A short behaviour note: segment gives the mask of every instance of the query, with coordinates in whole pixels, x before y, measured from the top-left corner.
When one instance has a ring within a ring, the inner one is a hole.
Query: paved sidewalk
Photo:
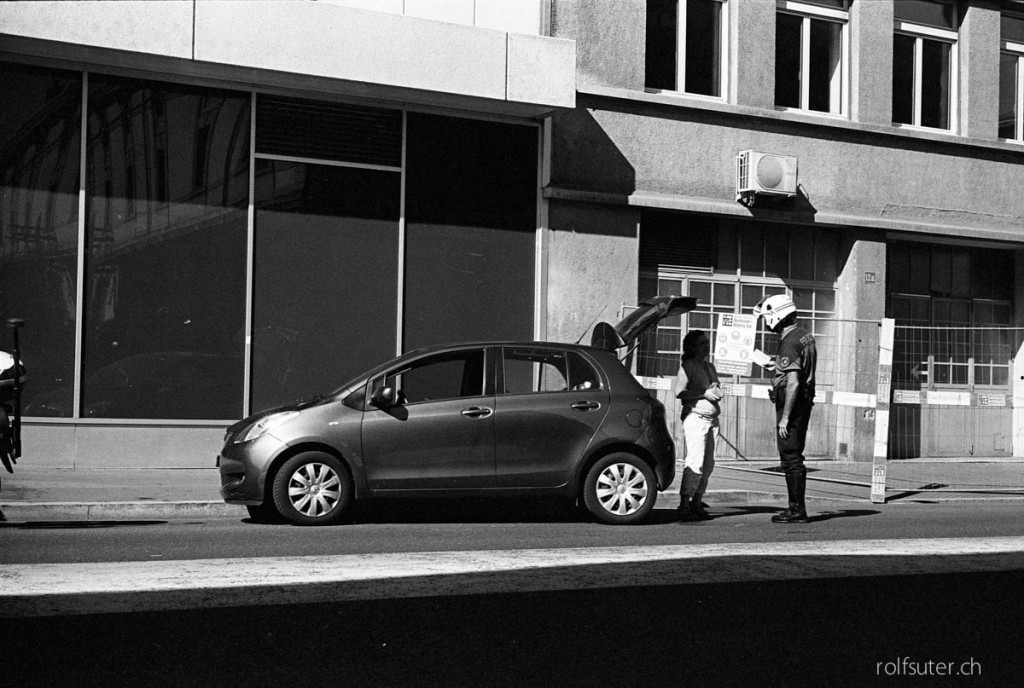
[[[9,521],[42,520],[112,520],[208,516],[246,516],[244,507],[224,504],[219,495],[219,474],[216,468],[188,469],[69,469],[33,466],[30,459],[21,459],[13,474],[1,474],[0,505]],[[1018,500],[1024,503],[1024,462],[929,462],[913,461],[889,463],[887,503],[910,501],[969,502],[979,500]],[[756,504],[786,506],[785,481],[775,462],[720,461],[711,479],[705,502],[712,504]],[[809,474],[807,493],[809,506],[835,500],[870,503],[871,463],[808,462]],[[674,508],[678,503],[678,488],[675,484],[659,496],[658,508]],[[923,488],[944,485],[967,491],[929,490]]]

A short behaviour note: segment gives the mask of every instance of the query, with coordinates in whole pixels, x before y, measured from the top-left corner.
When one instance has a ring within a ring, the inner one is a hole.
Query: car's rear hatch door
[[[641,335],[655,326],[665,318],[689,312],[696,307],[698,300],[694,297],[675,295],[663,295],[646,300],[614,326],[604,322],[599,323],[594,329],[591,342],[594,347],[612,351],[629,346]]]

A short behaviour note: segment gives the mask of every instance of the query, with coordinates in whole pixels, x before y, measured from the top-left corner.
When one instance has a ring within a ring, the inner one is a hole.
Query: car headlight
[[[275,413],[262,418],[251,426],[238,436],[234,443],[242,443],[255,440],[270,430],[287,422],[298,415],[298,411],[287,411],[285,412]]]

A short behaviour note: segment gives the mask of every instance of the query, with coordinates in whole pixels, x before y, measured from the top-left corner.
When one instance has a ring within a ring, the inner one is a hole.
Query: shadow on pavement
[[[6,522],[0,523],[0,528],[30,530],[55,529],[88,529],[109,528],[131,526],[142,526],[161,525],[169,522],[162,520],[107,520],[105,521],[48,521],[26,522]]]

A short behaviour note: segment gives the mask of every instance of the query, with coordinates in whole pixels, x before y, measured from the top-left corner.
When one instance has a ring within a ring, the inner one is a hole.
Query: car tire
[[[340,522],[345,516],[353,500],[353,482],[346,467],[335,456],[322,452],[307,452],[294,456],[285,462],[275,476],[272,490],[273,500],[277,510],[288,522],[298,525],[331,525]]]
[[[587,509],[594,518],[604,523],[618,525],[628,525],[640,522],[647,517],[653,508],[657,497],[657,484],[655,474],[651,467],[637,456],[622,452],[617,452],[601,458],[588,471],[584,484],[583,500]]]

